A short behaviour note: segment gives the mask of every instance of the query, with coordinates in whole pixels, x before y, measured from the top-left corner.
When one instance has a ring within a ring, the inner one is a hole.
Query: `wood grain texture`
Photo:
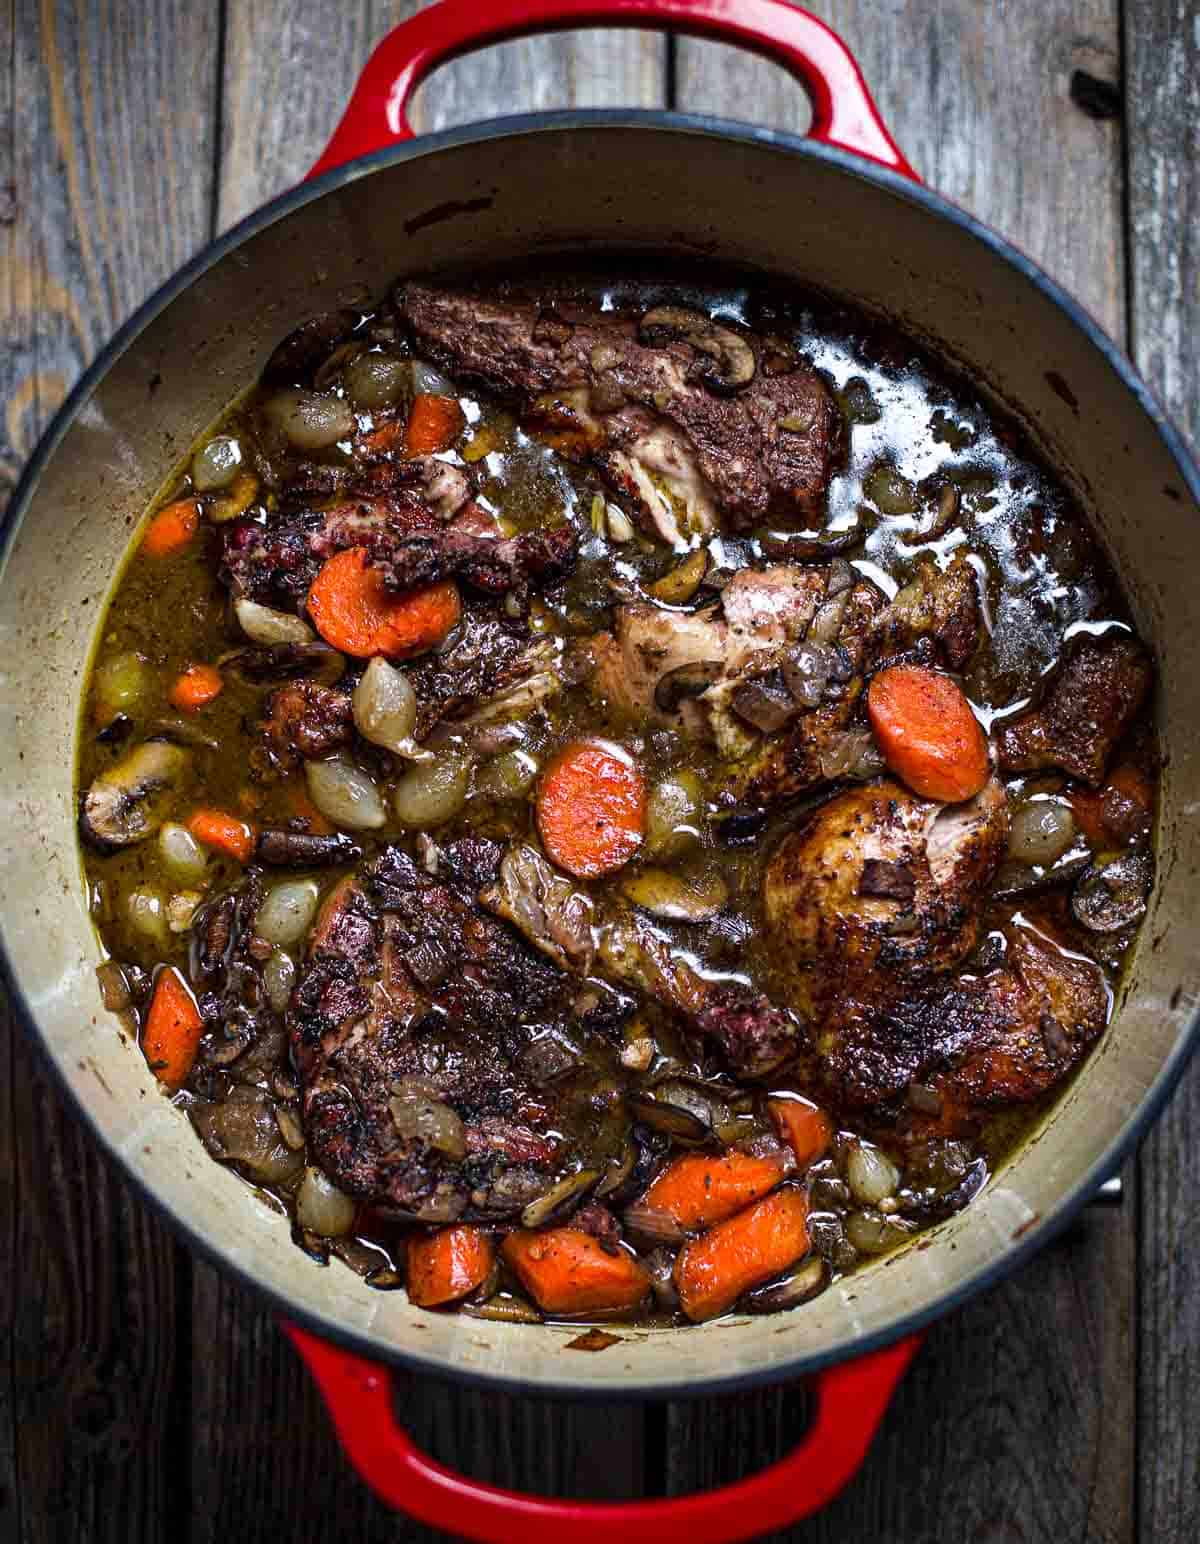
[[[261,4],[230,0],[225,51],[221,183],[218,226],[222,229],[301,179],[323,149],[372,48],[391,27],[423,7],[408,0],[369,0],[332,7],[323,0],[274,0]],[[657,106],[665,103],[665,40],[649,34],[622,31],[560,34],[505,44],[447,65],[419,90],[411,117],[418,133],[506,114],[568,106],[628,105]]]
[[[49,415],[106,337],[149,292],[206,239],[211,187],[216,48],[215,15],[171,0],[149,0],[134,14],[116,0],[88,5],[20,2],[6,10],[5,130],[0,175],[0,293],[6,348],[0,352],[0,389],[6,406],[0,433],[0,495],[6,492]],[[181,1503],[181,1470],[174,1448],[181,1368],[176,1354],[181,1275],[186,1288],[187,1259],[101,1157],[90,1137],[64,1106],[4,1007],[0,1020],[0,1166],[6,1270],[0,1298],[0,1536],[21,1541],[161,1540]]]
[[[1200,445],[1200,163],[1200,21],[1193,0],[1160,0],[1160,4],[1130,6],[1126,13],[1125,107],[1127,120],[1131,269],[1131,338],[1135,360],[1195,449]],[[1144,1146],[1141,1161],[1139,1344],[1139,1532],[1143,1539],[1200,1537],[1200,1257],[1194,1242],[1200,1215],[1200,1066],[1194,1065]]]
[[[974,0],[899,0],[884,7],[875,0],[813,0],[807,7],[839,32],[856,56],[883,116],[902,150],[928,184],[989,222],[1067,284],[1119,338],[1123,328],[1124,286],[1120,120],[1093,120],[1072,103],[1068,88],[1076,68],[1113,82],[1119,77],[1120,48],[1117,0],[1082,0],[1069,4],[980,5]],[[802,132],[811,118],[800,87],[778,67],[721,45],[681,38],[675,63],[678,106]]]
[[[878,1538],[923,1544],[947,1538],[1121,1544],[1134,1537],[1135,1455],[1135,1205],[1116,1215],[1094,1215],[1015,1280],[937,1324],[890,1414],[865,1471],[827,1514],[789,1532],[792,1539]],[[1070,98],[1074,70],[1114,82],[1120,75],[1119,16],[1116,0],[1088,0],[1069,6],[982,7],[971,0],[905,0],[882,13],[874,0],[818,0],[809,7],[838,30],[853,50],[895,139],[928,182],[1012,238],[1079,296],[1118,339],[1124,336],[1124,260],[1120,120],[1090,118]],[[667,1446],[671,1489],[687,1491],[785,1451],[797,1428],[797,1400],[769,1392],[755,1411],[714,1402],[672,1407]],[[802,130],[810,117],[802,93],[782,70],[719,45],[680,39],[676,59],[677,106]]]

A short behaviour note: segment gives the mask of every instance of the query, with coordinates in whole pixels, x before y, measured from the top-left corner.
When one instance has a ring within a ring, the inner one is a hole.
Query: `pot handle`
[[[863,1461],[894,1390],[921,1342],[912,1335],[884,1349],[821,1371],[811,1382],[818,1403],[813,1423],[801,1444],[776,1464],[735,1484],[679,1498],[618,1503],[554,1500],[522,1494],[465,1478],[423,1454],[396,1424],[387,1369],[343,1350],[286,1321],[284,1328],[322,1391],[345,1453],[359,1474],[384,1502],[430,1526],[488,1544],[558,1544],[567,1535],[576,1544],[698,1544],[727,1544],[777,1530],[824,1507],[850,1481]]]
[[[810,99],[814,115],[808,138],[853,152],[915,180],[919,180],[884,125],[854,57],[840,38],[816,17],[784,0],[486,0],[440,0],[396,27],[377,45],[358,81],[342,119],[309,176],[319,175],[358,157],[414,136],[406,112],[417,85],[438,65],[477,48],[532,33],[592,26],[660,27],[739,45],[782,65],[802,84]]]

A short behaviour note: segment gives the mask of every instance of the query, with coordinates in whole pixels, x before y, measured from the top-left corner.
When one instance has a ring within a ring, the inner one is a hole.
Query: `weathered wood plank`
[[[371,0],[331,8],[317,0],[276,0],[264,5],[233,4],[229,13],[225,62],[219,226],[223,228],[301,179],[324,147],[374,44],[395,24],[423,7],[412,0]],[[449,63],[419,90],[412,115],[415,130],[425,132],[505,114],[572,105],[662,105],[665,99],[665,41],[652,34],[620,31],[556,35],[511,43]]]
[[[208,127],[215,90],[216,24],[211,11],[162,0],[139,7],[136,20],[114,0],[88,7],[23,0],[7,9],[3,168],[0,172],[0,294],[6,346],[0,354],[0,387],[6,410],[0,432],[0,494],[6,492],[51,411],[110,331],[207,236],[212,157]],[[84,1128],[68,1113],[5,1010],[0,1016],[3,1120],[0,1129],[0,1191],[5,1199],[5,1286],[0,1304],[0,1534],[15,1540],[159,1540],[185,1499],[172,1425],[177,1407],[176,1313],[182,1254],[104,1161]]]
[[[347,1537],[431,1539],[435,1534],[392,1516],[350,1475],[310,1381],[269,1317],[250,1296],[198,1264],[192,1302],[194,1331],[193,1398],[197,1424],[193,1484],[207,1502],[191,1519],[194,1544],[230,1538],[271,1540],[309,1530],[313,1519],[334,1517]],[[372,45],[389,25],[417,7],[366,2],[331,9],[315,0],[273,0],[268,4],[231,6],[227,20],[218,221],[222,228],[301,177],[322,149]],[[431,1380],[405,1380],[399,1403],[411,1420],[414,1435],[442,1460],[493,1482],[553,1493],[635,1494],[640,1487],[642,1411],[614,1412],[462,1392]],[[421,130],[528,108],[607,101],[659,105],[665,100],[665,42],[646,34],[619,34],[530,40],[455,62],[422,89],[412,117]]]
[[[1136,362],[1194,446],[1200,445],[1200,294],[1196,278],[1200,263],[1200,21],[1190,0],[1130,6],[1125,15],[1125,100],[1131,248],[1131,341]],[[1193,1066],[1141,1154],[1141,1225],[1139,1235],[1139,1536],[1149,1541],[1200,1537],[1200,1463],[1195,1435],[1200,1426],[1200,1252],[1195,1243],[1200,1171],[1196,1134],[1200,1127],[1200,1067]]]
[[[828,1513],[788,1535],[813,1540],[875,1537],[911,1541],[970,1537],[1123,1541],[1134,1537],[1134,1205],[1119,1214],[1092,1217],[1022,1276],[937,1326],[892,1411],[864,1474]],[[909,0],[886,10],[855,0],[818,0],[810,7],[840,31],[856,54],[897,142],[929,182],[1014,239],[1082,298],[1118,338],[1125,334],[1120,120],[1092,118],[1071,100],[1071,76],[1079,68],[1109,83],[1120,78],[1119,17],[1115,0],[1088,0],[1070,7],[994,7],[947,0],[934,8]],[[672,1407],[669,1444],[671,1488],[682,1491],[736,1472],[785,1450],[799,1424],[798,1398],[768,1394],[757,1410],[711,1404]],[[803,130],[809,113],[800,91],[779,69],[717,45],[680,40],[676,60],[677,104],[682,107]]]

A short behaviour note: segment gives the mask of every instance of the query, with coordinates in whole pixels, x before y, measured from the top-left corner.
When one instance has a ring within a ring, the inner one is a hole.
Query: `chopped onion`
[[[272,887],[267,893],[257,912],[254,927],[256,933],[270,943],[284,947],[298,943],[307,933],[315,916],[318,903],[318,886],[313,879],[285,880]]]
[[[412,367],[410,362],[389,353],[363,353],[346,368],[343,379],[346,391],[355,406],[369,411],[393,405],[408,392],[412,379]]]
[[[1043,866],[1051,865],[1070,848],[1076,836],[1076,826],[1070,806],[1062,801],[1051,799],[1034,799],[1020,804],[1012,814],[1008,849],[1009,857],[1020,863]]]
[[[170,932],[178,934],[188,931],[191,926],[194,915],[203,900],[203,895],[198,890],[182,890],[171,895],[166,904],[166,915]]]
[[[348,404],[336,397],[297,389],[285,389],[270,397],[263,407],[266,417],[296,448],[304,450],[324,449],[353,435],[356,425],[354,415]]]
[[[304,644],[314,640],[315,634],[306,622],[298,616],[270,608],[245,598],[234,601],[235,617],[243,632],[254,641],[263,645]]]
[[[283,1013],[286,1009],[296,977],[296,966],[291,957],[281,949],[276,948],[263,966],[262,977],[265,993],[272,1009],[277,1013]]]
[[[397,819],[405,826],[417,829],[437,826],[454,817],[466,802],[470,776],[470,761],[465,755],[448,750],[434,760],[412,768],[399,779],[393,792],[393,806]]]
[[[389,1101],[389,1110],[398,1135],[402,1140],[422,1142],[455,1161],[461,1160],[466,1154],[465,1132],[462,1120],[450,1106],[430,1095],[418,1080],[403,1080],[392,1085],[393,1096]]]
[[[697,773],[685,769],[670,775],[652,786],[647,801],[645,854],[659,860],[677,857],[698,840],[703,800],[702,784]]]
[[[456,397],[458,393],[449,378],[424,361],[417,359],[412,361],[411,368],[414,391],[419,394],[438,395]]]
[[[377,786],[369,774],[349,760],[339,757],[334,757],[324,761],[308,761],[304,766],[309,795],[320,812],[338,828],[349,830],[371,830],[381,828],[386,822],[386,811]]]
[[[186,827],[174,822],[167,822],[162,826],[159,836],[159,846],[162,859],[172,878],[182,883],[194,883],[202,879],[206,871],[208,859],[207,852]]]
[[[242,450],[236,438],[226,435],[218,435],[196,452],[191,465],[191,475],[195,491],[202,494],[218,491],[227,487],[234,481],[243,462]]]
[[[847,1179],[851,1192],[858,1201],[867,1205],[875,1205],[895,1192],[900,1176],[897,1167],[880,1150],[861,1142],[855,1142],[850,1150],[847,1162]]]
[[[881,1254],[897,1246],[909,1235],[909,1227],[896,1218],[885,1217],[875,1211],[860,1211],[849,1214],[845,1223],[845,1236],[857,1251],[867,1254]]]
[[[129,922],[134,930],[160,946],[166,946],[168,935],[167,916],[163,894],[155,886],[139,885],[130,892],[127,904]]]
[[[93,691],[98,702],[112,715],[122,712],[128,713],[136,709],[148,685],[146,667],[140,655],[132,650],[107,656],[98,664],[93,677]]]
[[[347,1233],[353,1225],[357,1208],[353,1199],[337,1188],[320,1168],[308,1165],[296,1193],[296,1217],[300,1226],[322,1237],[336,1237]]]
[[[355,725],[366,740],[410,761],[433,761],[433,753],[418,746],[412,737],[416,722],[417,704],[415,692],[407,675],[380,656],[375,656],[370,662],[353,694],[352,706]]]

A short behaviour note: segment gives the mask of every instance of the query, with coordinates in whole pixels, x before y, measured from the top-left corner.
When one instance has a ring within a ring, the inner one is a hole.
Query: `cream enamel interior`
[[[839,164],[750,134],[735,139],[631,120],[539,125],[500,136],[463,136],[368,170],[249,233],[146,323],[78,408],[32,489],[0,580],[4,732],[0,739],[2,931],[13,974],[49,1053],[105,1142],[168,1211],[183,1219],[214,1251],[320,1327],[356,1332],[381,1357],[399,1353],[440,1370],[571,1390],[652,1392],[693,1380],[730,1379],[854,1352],[855,1344],[964,1289],[1036,1218],[1047,1219],[1133,1120],[1188,1028],[1200,978],[1193,897],[1200,854],[1200,668],[1193,561],[1198,510],[1152,421],[1100,351],[1053,300],[967,229]],[[72,797],[73,735],[85,663],[112,577],[145,502],[193,438],[256,371],[274,342],[311,313],[378,293],[399,273],[599,243],[740,260],[868,303],[945,346],[1027,415],[1058,467],[1077,483],[1126,582],[1139,623],[1160,659],[1159,708],[1169,750],[1157,891],[1116,1024],[1047,1125],[975,1204],[912,1251],[868,1269],[791,1315],[632,1335],[600,1356],[563,1355],[570,1330],[492,1324],[413,1311],[402,1293],[375,1293],[339,1265],[322,1270],[289,1244],[287,1223],[205,1155],[186,1120],[160,1093],[141,1056],[102,1009],[93,973],[100,952],[83,903]],[[1066,382],[1077,409],[1047,384],[1047,370]]]

